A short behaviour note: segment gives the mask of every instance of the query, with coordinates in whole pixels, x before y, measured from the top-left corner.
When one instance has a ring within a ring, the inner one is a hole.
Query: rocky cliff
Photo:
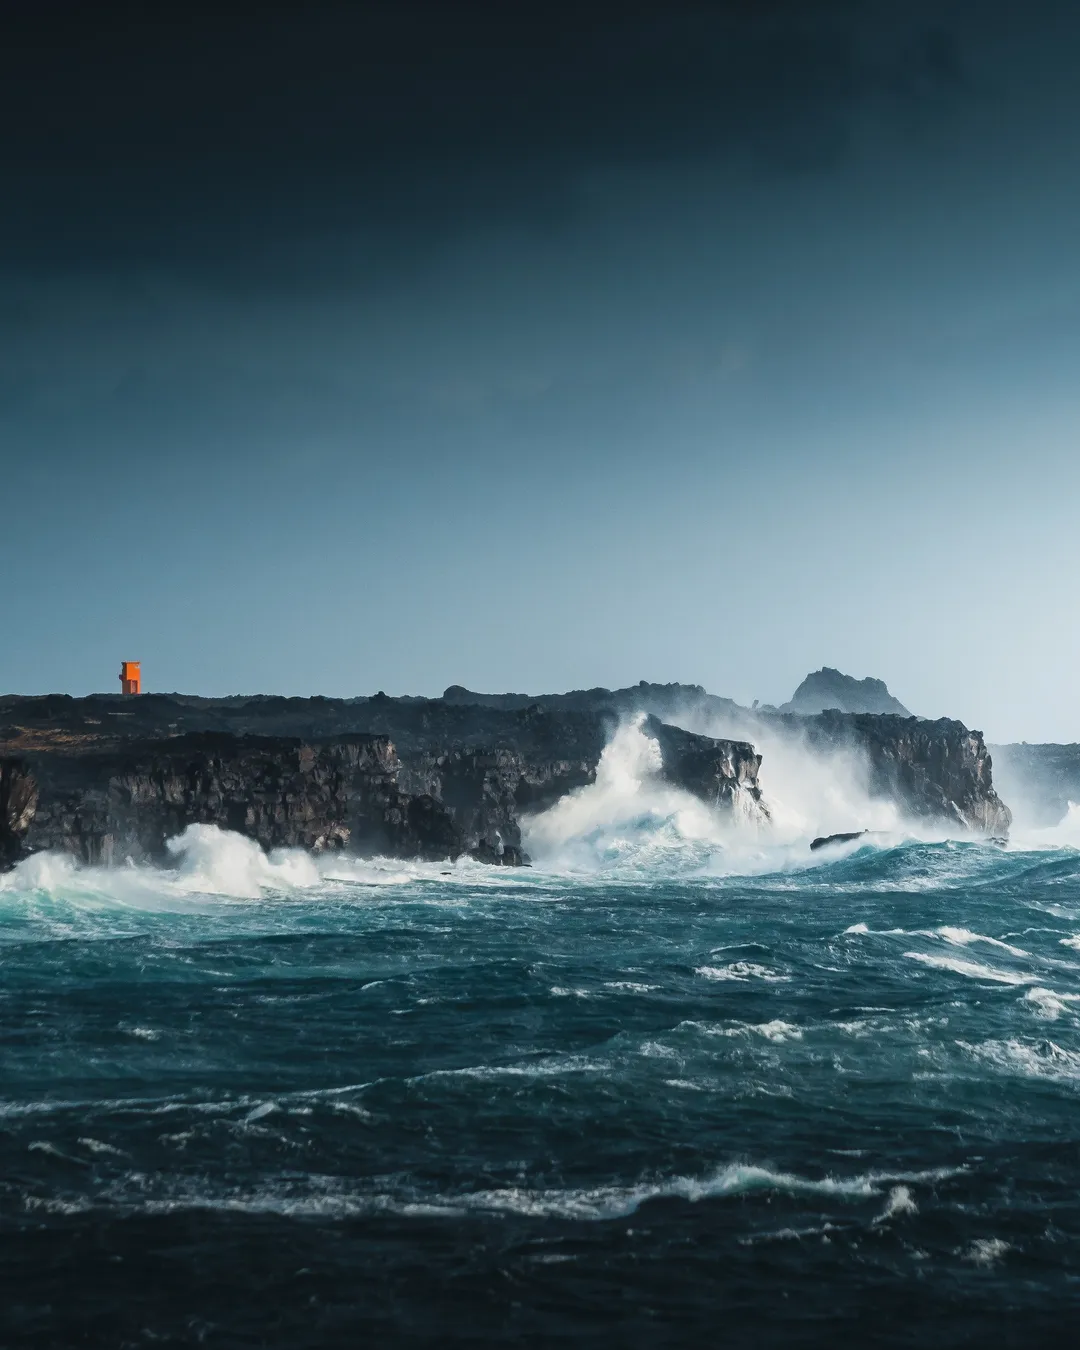
[[[543,809],[574,788],[591,783],[615,720],[611,713],[557,712],[536,708],[491,711],[477,720],[443,704],[375,699],[351,706],[339,701],[270,700],[262,710],[271,725],[366,721],[367,729],[320,737],[251,734],[245,728],[262,720],[250,700],[231,710],[244,732],[183,728],[222,716],[221,708],[156,697],[124,700],[7,700],[0,712],[0,783],[0,865],[8,866],[36,850],[60,849],[90,863],[162,859],[166,840],[196,822],[242,832],[267,848],[286,846],[449,859],[466,853],[488,862],[521,863],[521,816]],[[664,777],[721,810],[731,810],[741,795],[760,803],[757,774],[761,761],[749,744],[699,736],[650,719],[645,728],[660,744]],[[387,735],[378,724],[396,723],[401,737]]]
[[[162,858],[166,839],[193,823],[211,823],[242,832],[263,844],[441,858],[468,854],[490,861],[521,862],[521,819],[594,780],[601,754],[619,720],[633,712],[651,712],[643,727],[660,744],[664,777],[722,811],[751,805],[765,813],[759,774],[761,759],[750,742],[766,729],[820,748],[852,747],[867,757],[871,792],[895,800],[906,815],[983,835],[1004,835],[1011,815],[993,788],[991,759],[981,735],[954,721],[829,712],[810,717],[751,712],[692,685],[641,685],[615,691],[580,691],[516,708],[461,690],[448,700],[369,698],[352,700],[279,698],[203,699],[172,695],[0,698],[0,867],[41,849],[63,849],[87,861]],[[723,722],[732,728],[726,739],[697,733]]]

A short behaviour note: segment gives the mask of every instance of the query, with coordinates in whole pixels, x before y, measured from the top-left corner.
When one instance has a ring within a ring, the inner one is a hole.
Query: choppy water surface
[[[351,1346],[362,1333],[389,1344],[553,1343],[567,1336],[589,1345],[746,1344],[1034,1344],[1066,1334],[1080,1309],[1080,862],[1077,850],[908,842],[829,858],[791,853],[740,876],[694,858],[676,868],[662,849],[586,873],[361,863],[316,871],[309,859],[261,860],[242,842],[205,832],[186,873],[81,872],[41,859],[0,882],[0,1341],[5,1345]]]

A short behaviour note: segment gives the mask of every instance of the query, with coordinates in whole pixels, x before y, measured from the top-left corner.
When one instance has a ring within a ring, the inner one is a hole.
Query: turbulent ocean
[[[1031,1345],[1064,1342],[1080,1320],[1080,853],[1074,824],[998,845],[921,837],[898,823],[843,846],[810,852],[802,802],[791,806],[787,834],[748,819],[715,829],[704,808],[654,784],[636,746],[626,761],[530,827],[531,868],[262,854],[253,843],[206,826],[189,828],[166,869],[80,869],[57,857],[32,858],[0,881],[0,1343],[5,1347],[475,1345]]]

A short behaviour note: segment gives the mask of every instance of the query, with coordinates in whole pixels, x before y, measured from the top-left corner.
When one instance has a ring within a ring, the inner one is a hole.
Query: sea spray
[[[724,846],[738,822],[747,827],[755,816],[748,794],[736,792],[732,822],[723,813],[689,793],[663,781],[661,746],[643,730],[644,713],[618,726],[601,756],[593,783],[565,795],[553,807],[524,821],[523,837],[528,853],[545,866],[593,869],[628,860],[646,862],[651,854],[668,858],[673,863],[699,863]]]
[[[729,810],[722,812],[663,782],[661,749],[645,730],[643,714],[621,724],[603,752],[594,783],[569,794],[551,808],[522,822],[526,848],[544,866],[591,870],[649,867],[664,861],[670,867],[707,872],[753,873],[807,863],[808,845],[817,836],[842,829],[869,832],[868,837],[848,848],[892,846],[906,838],[937,839],[947,834],[941,827],[905,820],[894,802],[874,797],[868,789],[869,767],[857,747],[812,745],[797,729],[778,730],[764,722],[711,722],[706,728],[699,718],[687,718],[688,729],[720,739],[753,737],[763,756],[759,779],[765,796],[762,805],[737,784]]]
[[[784,724],[765,718],[720,718],[699,716],[688,718],[688,729],[717,738],[740,736],[751,741],[762,757],[759,779],[771,820],[770,837],[775,844],[788,844],[818,836],[862,830],[893,833],[921,830],[916,823],[905,819],[894,801],[874,795],[870,789],[870,771],[866,754],[855,744],[826,745],[813,743],[794,719]]]

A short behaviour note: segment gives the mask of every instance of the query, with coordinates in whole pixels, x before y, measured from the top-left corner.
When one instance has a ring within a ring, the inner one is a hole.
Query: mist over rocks
[[[798,687],[790,700],[775,710],[781,713],[812,715],[831,709],[849,713],[894,714],[905,718],[913,715],[889,691],[884,681],[870,677],[859,680],[828,666],[808,674]]]
[[[809,745],[830,749],[848,744],[863,754],[869,770],[868,786],[872,795],[894,800],[913,818],[960,828],[964,832],[995,838],[1008,836],[1013,814],[994,789],[992,759],[981,732],[969,730],[962,722],[945,718],[932,721],[915,717],[877,714],[851,714],[830,710],[812,717],[778,713],[767,720],[789,728],[792,734],[804,736]]]
[[[1018,804],[1018,816],[1025,827],[1046,828],[1060,824],[1075,804],[1080,803],[1080,744],[1030,743],[1015,743],[991,746],[997,776],[1003,791]]]
[[[779,735],[788,742],[822,752],[851,751],[868,770],[867,788],[872,796],[894,802],[907,818],[969,833],[997,837],[1008,835],[1012,813],[993,787],[993,763],[981,732],[969,730],[961,721],[945,718],[930,722],[912,715],[888,690],[884,682],[870,677],[860,681],[828,667],[807,676],[791,701],[780,709],[744,707],[735,701],[708,693],[702,685],[642,683],[615,690],[599,688],[542,696],[483,694],[452,685],[443,697],[455,706],[481,708],[525,706],[606,710],[624,717],[637,711],[699,733],[739,738],[760,747],[762,737]],[[759,787],[768,810],[767,787]]]

